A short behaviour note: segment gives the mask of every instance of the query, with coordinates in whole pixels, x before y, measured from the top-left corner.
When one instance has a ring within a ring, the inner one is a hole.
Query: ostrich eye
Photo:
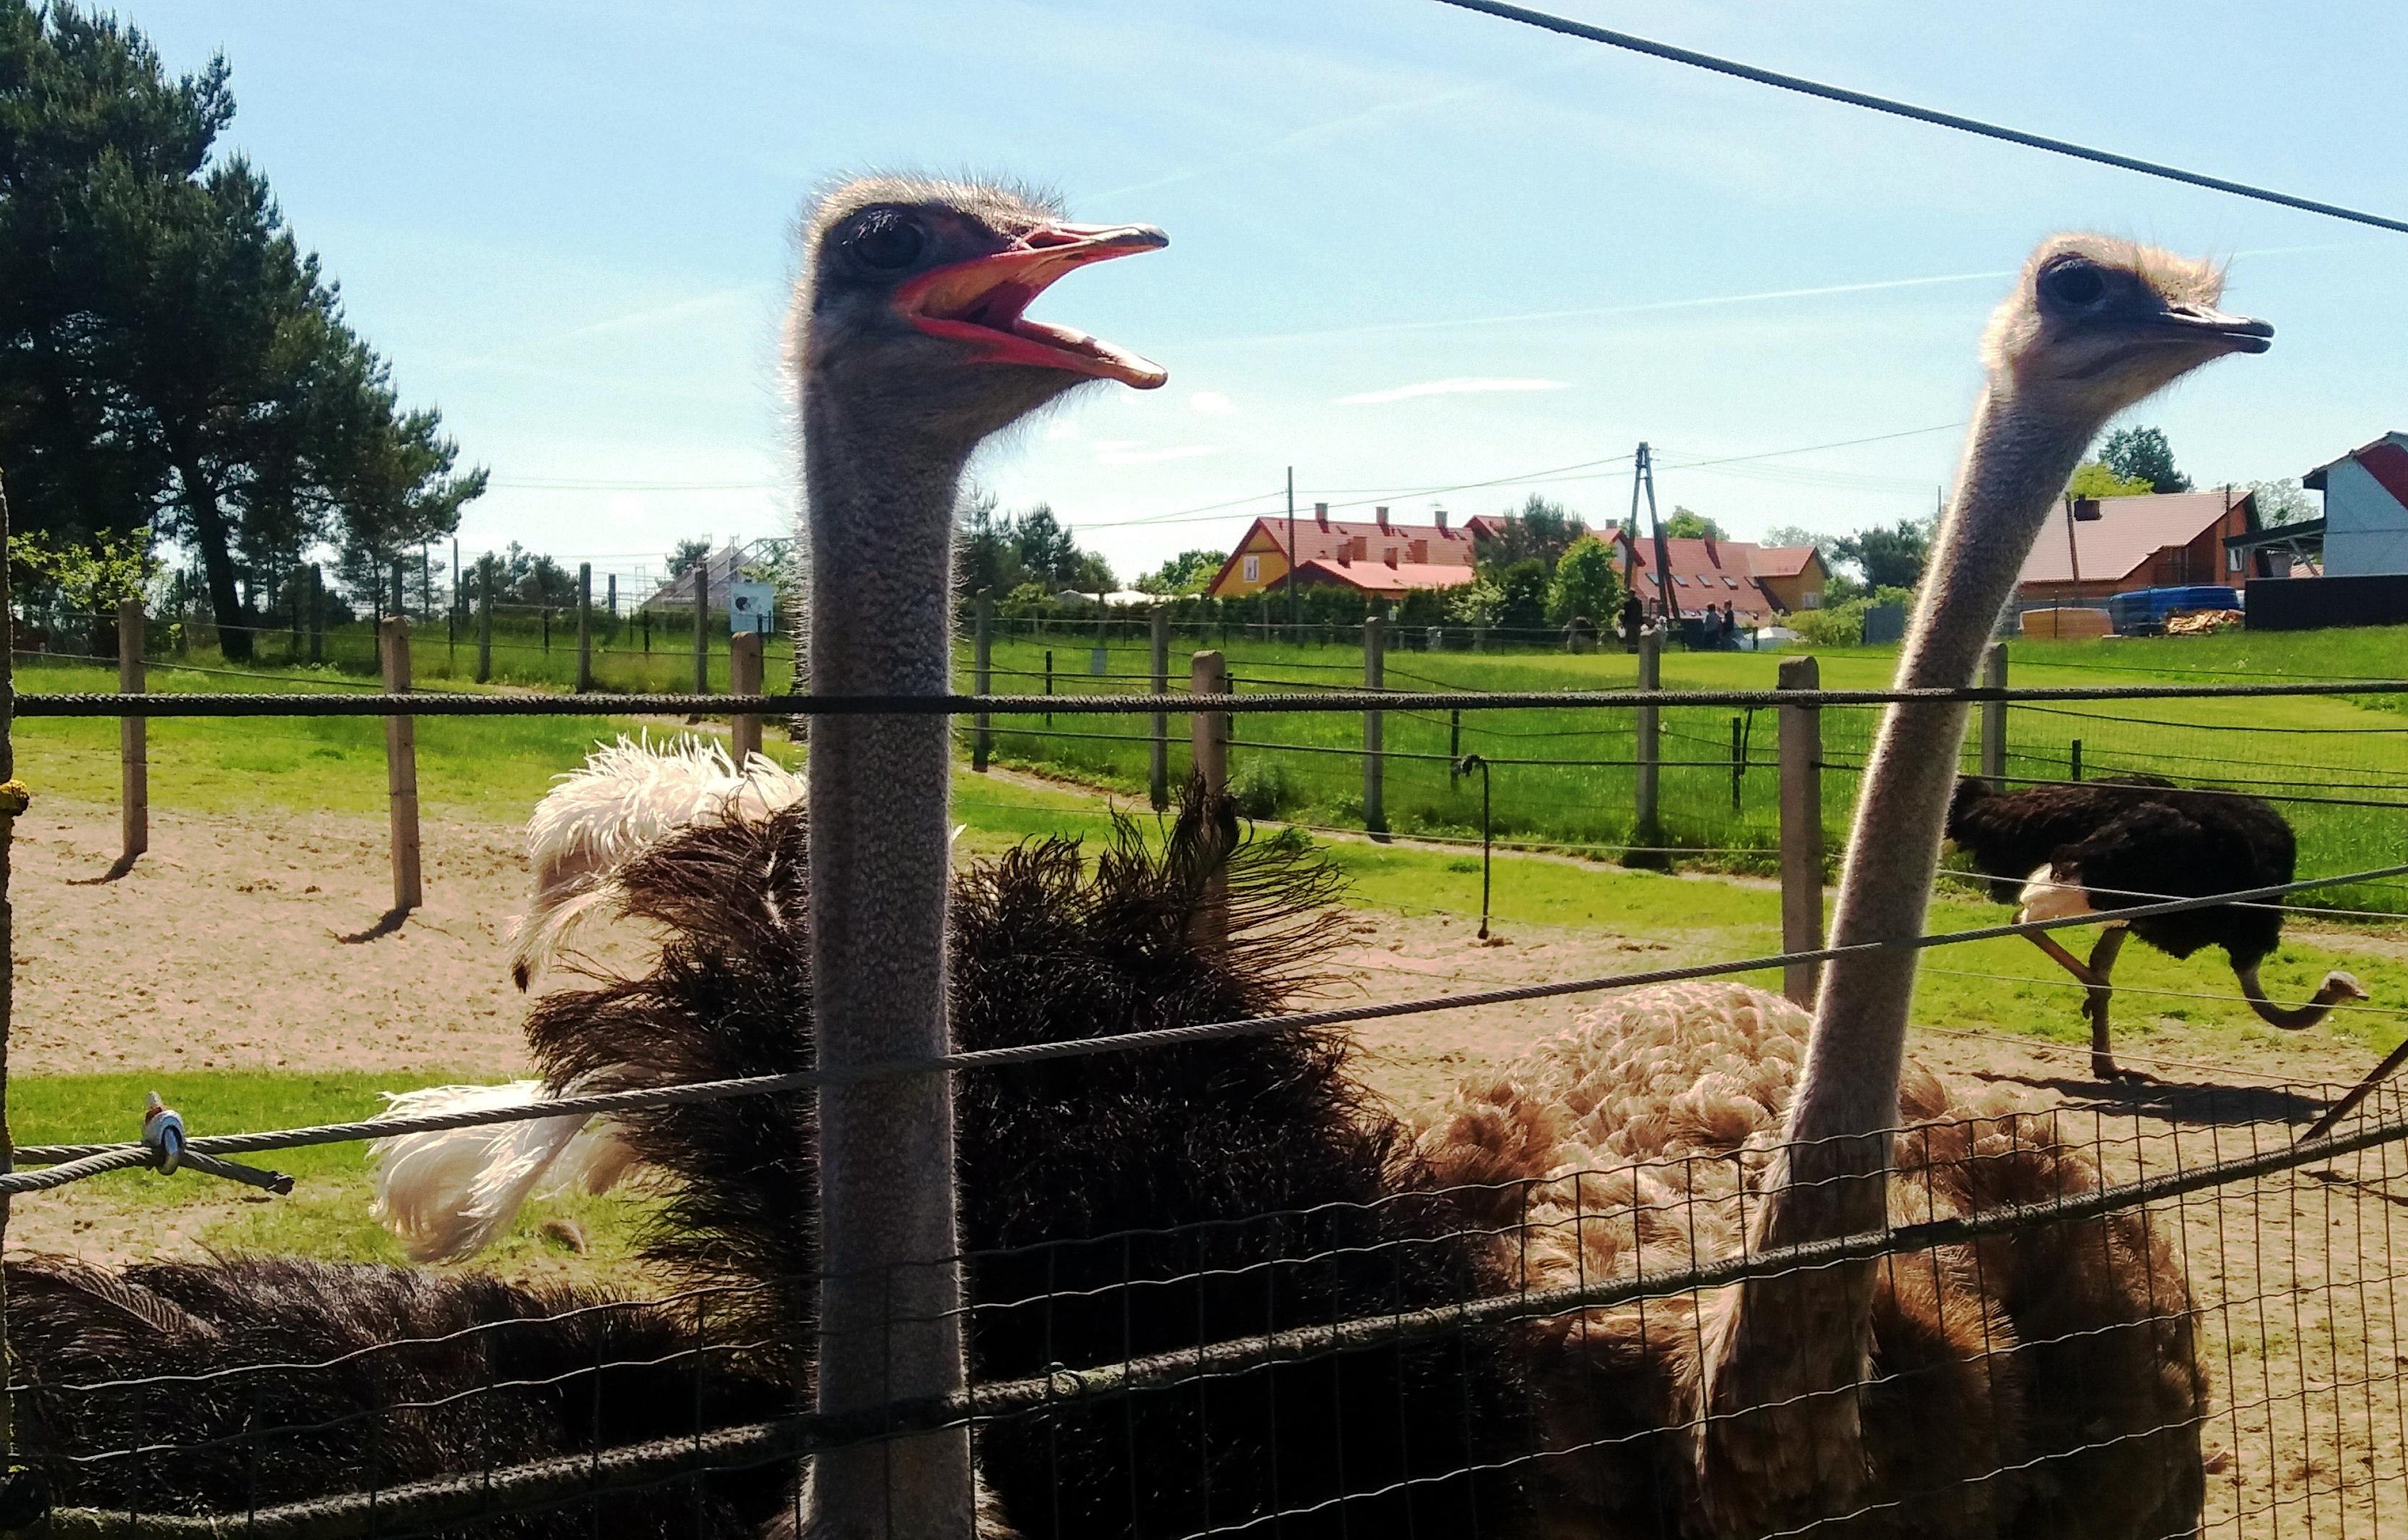
[[[2096,304],[2104,295],[2106,287],[2104,277],[2095,266],[2086,261],[2073,260],[2057,265],[2043,274],[2039,281],[2042,293],[2052,300],[2076,308]]]
[[[920,258],[926,245],[926,235],[917,223],[896,211],[882,210],[867,215],[846,242],[849,252],[866,266],[882,271],[896,271],[910,267]]]

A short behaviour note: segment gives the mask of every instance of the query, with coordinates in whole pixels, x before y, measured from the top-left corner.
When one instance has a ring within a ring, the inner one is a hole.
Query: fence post
[[[1780,858],[1784,952],[1820,948],[1824,930],[1822,796],[1820,783],[1822,741],[1819,708],[1809,704],[1779,707],[1778,743]],[[1812,1010],[1819,988],[1819,964],[1791,964],[1784,969],[1784,994],[1794,1003]],[[1812,655],[1784,658],[1779,666],[1778,689],[1784,691],[1813,691],[1819,688],[1819,663]]]
[[[495,578],[495,565],[492,555],[487,555],[480,565],[478,635],[478,651],[475,681],[480,684],[489,682],[492,675],[493,626],[494,616],[494,588]]]
[[[695,578],[695,600],[694,608],[694,693],[700,695],[709,694],[710,580],[708,555],[694,568]]]
[[[732,636],[730,655],[731,693],[739,696],[756,696],[762,693],[764,667],[763,636],[755,630]],[[738,714],[732,720],[732,756],[740,772],[752,756],[761,752],[763,721],[759,714]]]
[[[388,768],[390,821],[395,912],[412,910],[423,902],[414,718],[404,714],[385,718]],[[405,694],[410,690],[409,627],[406,617],[395,616],[384,622],[382,658],[385,691],[390,694]]]
[[[1625,864],[1656,865],[1662,842],[1659,822],[1659,708],[1649,705],[1636,708],[1634,717],[1635,817],[1633,844],[1643,849],[1627,852]],[[1661,632],[1649,630],[1641,635],[1638,655],[1637,689],[1644,693],[1660,689]],[[1635,863],[1627,857],[1641,855],[1646,858]]]
[[[1190,933],[1201,943],[1217,945],[1226,941],[1226,878],[1222,862],[1227,852],[1219,847],[1217,804],[1226,792],[1228,717],[1225,712],[1199,711],[1191,713],[1191,753],[1194,773],[1202,782],[1204,824],[1213,846],[1205,853],[1209,876]],[[1204,696],[1226,694],[1227,684],[1223,653],[1209,650],[1194,653],[1191,662],[1190,694]]]
[[[288,590],[290,612],[290,637],[287,664],[300,661],[304,653],[307,620],[304,612],[306,586],[301,567],[296,563]]]
[[[322,661],[325,637],[322,572],[320,564],[312,563],[308,567],[308,598],[309,613],[308,661],[314,665]]]
[[[2069,757],[2070,780],[2078,783],[2084,781],[2083,754],[2083,741],[2077,738],[2070,741],[2070,754]]]
[[[1383,802],[1383,712],[1367,710],[1363,716],[1364,762],[1363,800],[1366,829],[1375,834],[1385,832]],[[1383,687],[1385,619],[1374,614],[1366,618],[1363,627],[1364,686],[1374,691]]]
[[[576,692],[580,693],[590,692],[594,686],[591,629],[592,605],[591,583],[592,571],[590,563],[580,563],[579,577],[577,630],[578,656]],[[740,754],[738,759],[739,767],[743,763]]]
[[[1476,653],[1484,652],[1489,626],[1485,622],[1475,624],[1472,629],[1471,650]]]
[[[615,573],[606,574],[607,600],[607,609],[614,623],[618,615],[617,601],[617,582]]]
[[[1043,653],[1043,695],[1050,698],[1054,693],[1054,653],[1050,647]],[[1043,714],[1043,723],[1050,727],[1053,718],[1050,709]]]
[[[122,817],[122,859],[127,865],[148,850],[147,745],[147,719],[136,714],[121,718]],[[140,599],[122,600],[118,609],[120,690],[125,694],[140,694],[146,690],[145,647],[146,618]]]
[[[1742,811],[1742,781],[1746,764],[1746,748],[1742,717],[1735,716],[1731,719],[1730,748],[1731,810],[1736,814]]]
[[[1981,773],[1993,790],[2005,790],[2007,735],[2007,707],[2003,699],[1981,703]],[[2003,641],[1993,641],[1984,653],[1982,682],[1984,688],[2003,689],[2008,684],[2007,648]]]
[[[1168,807],[1168,713],[1159,710],[1153,714],[1149,763],[1150,804],[1158,812]],[[1168,693],[1168,678],[1169,618],[1168,608],[1157,604],[1150,615],[1150,665],[1152,692],[1159,697]]]
[[[992,691],[993,606],[992,589],[982,588],[976,597],[974,616],[972,691],[982,698]],[[987,771],[992,751],[991,715],[982,711],[973,715],[972,769],[981,773]]]

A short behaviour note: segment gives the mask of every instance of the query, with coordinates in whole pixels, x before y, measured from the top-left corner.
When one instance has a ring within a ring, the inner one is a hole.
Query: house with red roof
[[[1286,585],[1292,572],[1298,586],[1341,586],[1371,596],[1395,597],[1414,589],[1442,589],[1469,583],[1475,578],[1477,546],[1499,529],[1498,520],[1482,514],[1455,526],[1441,511],[1430,525],[1409,525],[1391,520],[1387,507],[1377,507],[1371,521],[1333,520],[1326,503],[1316,503],[1312,516],[1256,518],[1205,591],[1213,598],[1241,597]]]
[[[1632,588],[1646,606],[1691,616],[1729,605],[1741,627],[1775,625],[1780,614],[1819,608],[1830,572],[1815,546],[1767,547],[1753,542],[1717,538],[1667,538],[1661,542],[1667,560],[1666,570],[1658,571],[1657,540],[1643,537],[1634,542],[1626,528],[1616,528],[1612,536]]]
[[[2026,603],[2104,600],[2114,594],[2150,587],[2243,583],[2250,574],[2243,552],[2227,550],[2227,540],[2257,533],[2260,525],[2251,492],[2223,488],[2204,491],[2097,499],[2098,518],[2077,518],[2063,502],[2023,565],[2016,595]]]

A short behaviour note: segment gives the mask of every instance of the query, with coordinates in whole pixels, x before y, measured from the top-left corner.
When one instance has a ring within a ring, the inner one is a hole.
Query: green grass
[[[2077,741],[2086,775],[2150,770],[2190,783],[2342,800],[2281,803],[2300,835],[2302,872],[2365,870],[2401,859],[2401,807],[2408,795],[2400,696],[2020,705],[2009,711],[2007,773],[2036,781],[2069,777]],[[1450,773],[1449,756],[1474,752],[1488,759],[1495,836],[1571,847],[1635,844],[1635,730],[1628,712],[1557,710],[1384,713],[1386,825],[1396,831],[1468,837],[1480,832],[1482,781]],[[2320,633],[2011,644],[2011,683],[2030,685],[2215,682],[2225,680],[2408,673],[2408,627]],[[1774,713],[1672,707],[1661,712],[1660,842],[1691,850],[1712,866],[1767,871],[1778,835]],[[1358,714],[1240,715],[1230,759],[1233,788],[1255,792],[1254,811],[1323,826],[1362,827],[1362,723]],[[1628,688],[1636,684],[1636,660],[1627,654],[1412,652],[1392,647],[1385,674],[1390,688],[1499,691]],[[1142,790],[1147,771],[1146,717],[1070,715],[997,720],[996,758],[1129,794]],[[1055,694],[1122,692],[1146,685],[1142,640],[1113,638],[1102,678],[1090,674],[1092,634],[1000,639],[995,647],[997,692],[1043,690],[1050,648]],[[1359,644],[1273,642],[1234,632],[1225,649],[1240,694],[1360,684]],[[1847,827],[1878,709],[1828,707],[1822,713],[1826,842],[1836,856]],[[1661,681],[1670,689],[1770,689],[1777,683],[1775,655],[1670,653]],[[1826,688],[1886,686],[1896,659],[1890,649],[1816,650]],[[2408,885],[2321,889],[2315,902],[2395,913],[2408,911]],[[1185,722],[1173,721],[1169,759],[1173,777],[1186,774]],[[1185,652],[1211,634],[1175,641],[1174,688],[1183,688]],[[1277,763],[1277,776],[1249,771],[1250,761]],[[1977,764],[1976,741],[1968,736],[1966,768]]]

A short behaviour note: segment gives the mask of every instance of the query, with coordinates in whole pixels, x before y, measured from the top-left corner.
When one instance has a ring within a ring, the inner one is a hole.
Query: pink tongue
[[[1019,335],[1109,366],[1109,376],[1139,388],[1152,388],[1167,381],[1168,371],[1146,358],[1080,331],[1044,322],[1021,319],[1012,327]]]

